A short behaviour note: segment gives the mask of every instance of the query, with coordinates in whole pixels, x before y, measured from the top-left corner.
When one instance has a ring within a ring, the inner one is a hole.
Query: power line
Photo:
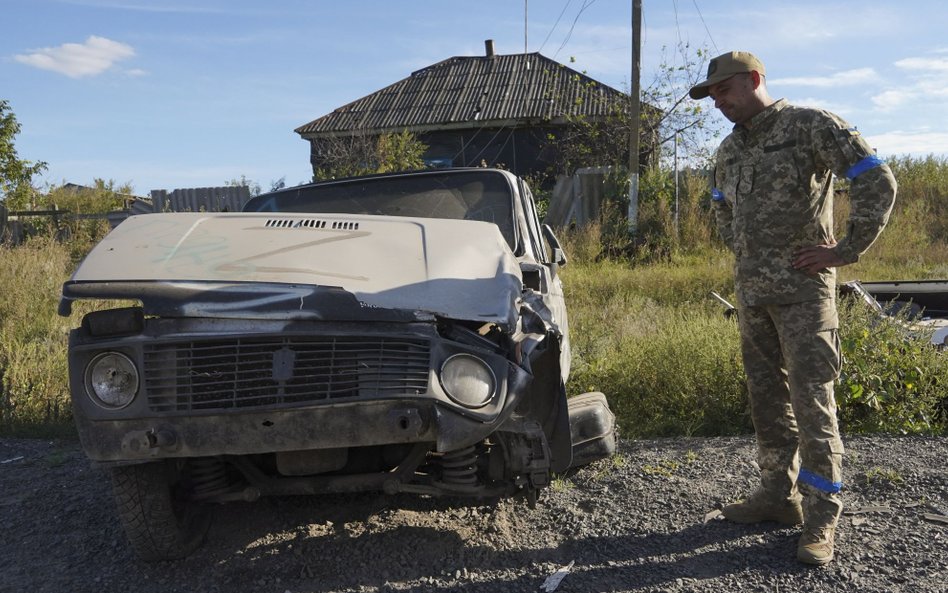
[[[597,0],[585,0],[583,5],[578,12],[564,40],[556,52],[554,53],[553,58],[555,59],[558,54],[565,46],[568,42],[577,23],[579,18],[585,10],[594,4]]]
[[[493,142],[501,132],[503,132],[506,127],[507,126],[503,126],[497,130],[497,131],[475,156],[470,160],[468,162],[476,161]],[[509,141],[509,135],[508,138]]]
[[[549,32],[537,52],[542,52],[542,50],[545,45],[558,25],[562,17],[565,13],[572,1],[573,0],[567,0],[565,5],[555,22],[553,26]]]
[[[709,38],[711,42],[715,49],[715,53],[720,53],[720,51],[715,43],[707,24],[704,19],[702,13],[698,7],[697,0],[693,0],[693,3],[698,14],[705,28]]]
[[[676,29],[678,40],[679,46],[682,45],[682,42],[680,26],[678,10],[678,0],[673,0],[672,4],[673,6],[674,13],[676,25]]]

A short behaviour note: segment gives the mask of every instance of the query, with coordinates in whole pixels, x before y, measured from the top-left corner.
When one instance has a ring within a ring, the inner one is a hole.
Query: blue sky
[[[49,162],[41,183],[89,183],[95,178],[131,183],[139,195],[151,190],[220,185],[243,175],[265,187],[283,176],[290,185],[309,180],[308,146],[292,129],[448,57],[484,54],[484,39],[494,39],[497,54],[524,52],[524,3],[513,0],[451,1],[309,0],[3,0],[4,35],[0,36],[0,99],[8,99],[23,129],[15,142],[20,158]],[[771,94],[794,102],[828,108],[857,126],[881,155],[948,155],[948,4],[940,0],[892,1],[644,0],[642,78],[647,85],[660,61],[662,46],[673,47],[681,40],[716,54],[735,49],[752,50],[766,63]],[[538,51],[618,89],[628,90],[631,64],[631,0],[529,0],[526,12],[527,51]]]

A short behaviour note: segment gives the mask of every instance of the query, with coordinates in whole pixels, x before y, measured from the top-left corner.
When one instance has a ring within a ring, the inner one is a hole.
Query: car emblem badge
[[[273,356],[272,377],[274,381],[281,382],[289,380],[293,377],[296,356],[295,352],[287,348],[283,348],[276,351]]]

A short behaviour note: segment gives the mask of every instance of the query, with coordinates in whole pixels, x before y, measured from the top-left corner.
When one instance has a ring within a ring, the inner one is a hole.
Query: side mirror
[[[567,258],[562,248],[551,227],[547,224],[542,224],[542,230],[543,236],[550,248],[552,253],[552,263],[558,266],[565,266],[567,262]]]

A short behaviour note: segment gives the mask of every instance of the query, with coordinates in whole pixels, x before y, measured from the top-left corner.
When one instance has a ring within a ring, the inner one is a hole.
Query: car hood
[[[500,323],[513,328],[523,284],[518,262],[495,225],[476,221],[326,214],[228,213],[169,213],[132,216],[111,232],[89,254],[63,288],[65,314],[74,298],[133,298],[142,300],[146,313],[191,316],[320,318],[373,317],[373,310],[411,311],[415,317],[431,314],[458,319]]]

